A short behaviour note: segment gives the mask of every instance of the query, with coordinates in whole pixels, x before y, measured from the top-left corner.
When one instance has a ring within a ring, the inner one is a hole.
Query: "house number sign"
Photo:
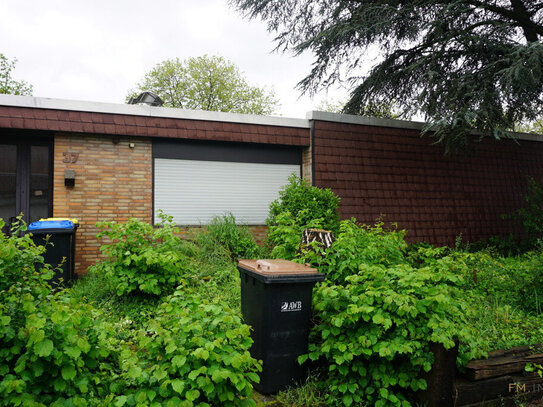
[[[63,152],[63,157],[64,157],[62,162],[65,163],[75,163],[77,162],[79,157],[79,153],[77,153]]]

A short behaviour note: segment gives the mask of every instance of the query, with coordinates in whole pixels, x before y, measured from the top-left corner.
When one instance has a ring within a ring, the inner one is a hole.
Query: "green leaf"
[[[115,400],[115,407],[121,407],[125,405],[127,401],[127,396],[121,395],[122,396],[117,396]]]
[[[71,365],[67,365],[62,368],[61,373],[62,377],[67,381],[69,381],[73,379],[76,375],[76,371],[75,367]]]
[[[174,379],[171,384],[174,391],[180,394],[182,394],[184,390],[185,386],[185,382],[179,379]]]
[[[45,357],[49,356],[52,352],[54,348],[53,342],[48,339],[46,339],[40,342],[39,342],[34,345],[34,349],[37,355],[41,357]]]
[[[193,401],[197,399],[200,395],[200,391],[195,389],[194,390],[190,390],[186,392],[186,397],[189,401]]]

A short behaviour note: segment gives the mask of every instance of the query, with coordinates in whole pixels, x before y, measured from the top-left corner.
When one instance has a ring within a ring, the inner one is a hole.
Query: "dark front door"
[[[48,139],[40,139],[16,137],[6,138],[0,137],[0,216],[6,223],[5,233],[14,217],[22,213],[26,222],[32,222],[51,215],[52,211],[52,142]]]

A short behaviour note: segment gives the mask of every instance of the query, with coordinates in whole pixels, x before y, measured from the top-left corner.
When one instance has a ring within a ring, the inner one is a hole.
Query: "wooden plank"
[[[454,384],[455,404],[457,406],[466,405],[494,399],[508,392],[508,387],[509,383],[512,383],[512,378],[509,374],[505,376],[478,381],[472,381],[464,379],[457,379]]]
[[[533,373],[526,375],[509,375],[477,381],[471,381],[464,379],[456,379],[454,384],[455,398],[455,406],[466,406],[483,402],[490,402],[497,399],[499,400],[505,397],[539,397],[543,395],[543,379]]]
[[[526,363],[543,363],[543,353],[534,354],[534,349],[540,350],[540,348],[526,347],[519,347],[508,350],[490,353],[488,359],[483,359],[470,361],[466,367],[466,376],[471,380],[480,380],[503,375],[525,371],[524,370]]]
[[[543,351],[543,344],[535,344],[537,345],[519,346],[504,350],[499,350],[488,353],[488,360],[495,357],[499,357],[515,355],[527,355],[535,353],[539,353],[539,350]]]

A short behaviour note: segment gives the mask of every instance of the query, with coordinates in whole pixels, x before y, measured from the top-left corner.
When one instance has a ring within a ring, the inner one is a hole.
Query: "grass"
[[[479,275],[480,284],[468,284],[465,288],[473,312],[469,320],[482,341],[478,344],[484,352],[543,342],[543,315],[536,295],[535,307],[523,307],[514,292],[517,288],[508,290],[510,280],[515,281],[517,267],[521,276],[528,276],[540,263],[538,255],[505,259],[506,268],[493,262],[482,264],[485,268]],[[247,239],[247,230],[243,229],[238,233],[235,229],[235,221],[226,217],[205,228],[191,231],[179,249],[194,261],[191,274],[185,277],[185,283],[199,288],[204,295],[214,302],[225,304],[240,313],[240,279],[235,265],[237,257],[257,257],[258,252]],[[90,274],[83,277],[69,290],[70,296],[78,301],[91,303],[102,311],[105,318],[116,327],[118,338],[129,339],[133,332],[154,316],[155,310],[162,301],[160,297],[138,295],[118,297],[107,278],[99,274]],[[290,388],[278,394],[273,401],[255,398],[258,405],[294,407],[325,407],[323,390],[316,375],[312,374],[302,386]]]
[[[276,399],[281,405],[291,407],[324,407],[323,395],[318,385],[319,380],[317,376],[311,373],[303,385],[299,387],[291,387],[286,390],[279,393]]]

